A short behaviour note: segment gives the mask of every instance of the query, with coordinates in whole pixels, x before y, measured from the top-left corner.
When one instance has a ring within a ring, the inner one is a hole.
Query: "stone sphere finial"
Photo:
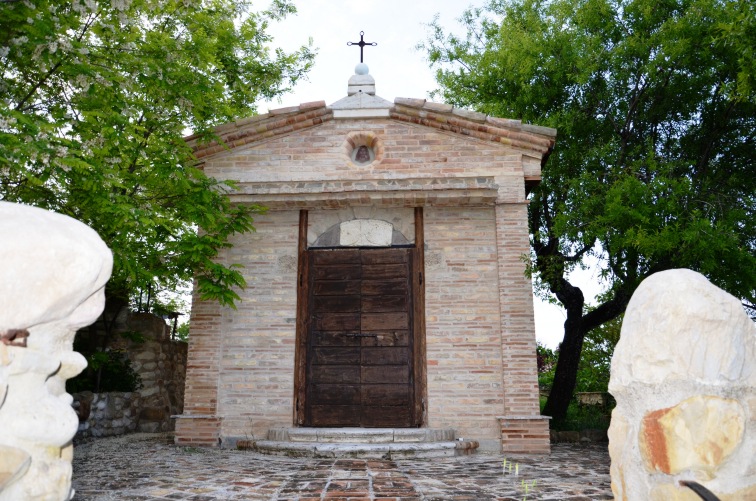
[[[355,74],[360,75],[365,75],[369,74],[369,68],[367,64],[360,62],[362,63],[358,63],[355,67]]]

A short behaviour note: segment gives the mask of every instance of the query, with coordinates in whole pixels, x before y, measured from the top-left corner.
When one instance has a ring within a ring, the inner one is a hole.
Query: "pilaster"
[[[529,242],[527,220],[527,202],[499,203],[495,206],[498,259],[499,291],[502,352],[502,369],[504,397],[504,417],[499,417],[502,433],[502,447],[505,452],[527,452],[548,453],[550,449],[549,441],[548,420],[540,415],[536,354],[536,346],[532,286],[531,281],[526,275],[526,266],[523,257],[529,255]]]

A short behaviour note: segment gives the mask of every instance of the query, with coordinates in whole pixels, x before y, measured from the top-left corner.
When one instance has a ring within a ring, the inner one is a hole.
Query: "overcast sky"
[[[348,79],[352,76],[360,55],[359,47],[348,46],[347,42],[359,42],[363,30],[365,42],[376,42],[377,46],[364,47],[364,60],[376,82],[376,95],[393,102],[396,97],[428,98],[429,93],[436,87],[434,78],[423,53],[414,48],[428,37],[428,26],[437,14],[441,26],[460,35],[464,32],[458,20],[466,7],[483,5],[485,0],[294,0],[299,13],[271,26],[270,32],[275,38],[275,45],[290,51],[306,43],[311,36],[318,54],[308,79],[299,83],[292,93],[285,96],[279,101],[259,104],[259,113],[265,113],[270,109],[296,105],[306,102],[324,100],[328,105],[346,96]],[[554,349],[563,337],[564,313],[562,309],[535,299],[536,339]],[[580,273],[579,281],[587,298],[599,291],[592,271]]]
[[[421,51],[416,50],[415,46],[427,37],[427,26],[437,13],[442,26],[459,27],[457,20],[470,3],[466,1],[438,0],[349,0],[294,0],[299,13],[271,26],[270,33],[275,37],[277,46],[290,50],[307,43],[310,36],[319,53],[308,79],[297,86],[292,94],[285,96],[280,104],[276,102],[261,107],[259,112],[266,112],[268,107],[276,108],[316,100],[325,100],[328,105],[346,96],[347,82],[359,60],[360,50],[358,46],[348,46],[347,42],[359,42],[363,30],[365,42],[376,42],[377,46],[364,47],[364,59],[376,81],[377,95],[391,101],[397,97],[413,97],[424,98],[435,86],[433,75]],[[475,5],[483,4],[482,0],[474,0]]]

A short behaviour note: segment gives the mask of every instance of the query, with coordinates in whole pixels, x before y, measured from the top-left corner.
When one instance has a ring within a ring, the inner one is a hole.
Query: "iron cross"
[[[377,42],[365,42],[363,36],[364,38],[364,31],[360,31],[361,40],[358,42],[347,42],[347,46],[358,45],[360,48],[360,63],[363,63],[363,52],[364,46],[377,46]]]

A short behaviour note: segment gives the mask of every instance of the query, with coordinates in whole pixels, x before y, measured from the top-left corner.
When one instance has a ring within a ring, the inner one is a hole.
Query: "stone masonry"
[[[297,319],[298,256],[300,211],[308,212],[307,247],[347,220],[388,221],[397,239],[415,244],[413,208],[422,207],[424,222],[425,360],[421,360],[427,381],[423,402],[425,427],[456,429],[459,436],[480,441],[482,449],[518,452],[549,452],[548,421],[539,415],[532,291],[522,258],[529,253],[526,191],[540,180],[540,168],[554,144],[555,131],[420,100],[399,98],[392,103],[351,86],[350,96],[330,106],[318,101],[231,123],[216,129],[225,144],[190,142],[207,175],[239,183],[231,198],[236,203],[258,203],[270,209],[255,219],[256,232],[240,236],[217,258],[223,262],[243,264],[247,286],[236,311],[194,298],[192,314],[184,414],[177,419],[177,444],[214,445],[240,438],[262,437],[269,428],[293,425]],[[356,163],[349,154],[362,144],[374,155],[368,163]]]
[[[756,350],[756,326],[742,308],[740,300],[717,288],[700,274],[684,268],[656,273],[642,282],[631,299],[624,318],[620,340],[613,355],[609,390],[617,401],[609,430],[612,488],[616,499],[624,501],[692,501],[700,498],[682,482],[696,481],[723,501],[756,500]]]
[[[116,320],[113,335],[107,348],[121,349],[128,355],[132,369],[141,377],[142,387],[136,391],[127,393],[119,392],[99,393],[85,392],[74,394],[74,402],[80,421],[77,438],[111,436],[138,431],[143,432],[172,431],[176,425],[172,417],[183,412],[184,385],[186,369],[187,342],[171,340],[171,329],[161,317],[148,313],[135,313],[124,309]],[[78,332],[78,336],[101,336],[105,334],[94,327]],[[143,339],[139,341],[132,341],[118,334],[126,331],[139,333]]]

